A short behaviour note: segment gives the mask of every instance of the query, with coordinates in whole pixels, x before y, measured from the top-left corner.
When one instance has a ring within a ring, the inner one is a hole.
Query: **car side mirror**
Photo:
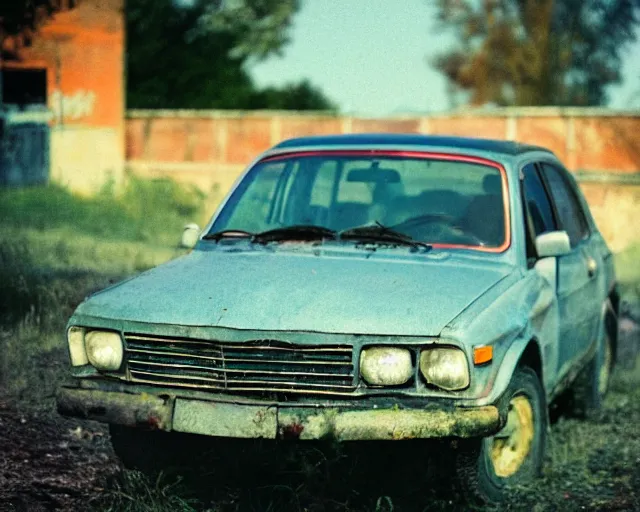
[[[569,253],[571,249],[570,240],[566,231],[555,231],[544,233],[536,237],[535,242],[536,250],[539,258],[554,257],[561,256]]]
[[[201,231],[198,225],[194,223],[190,223],[185,226],[182,233],[181,242],[181,247],[190,249],[195,246],[199,238]]]

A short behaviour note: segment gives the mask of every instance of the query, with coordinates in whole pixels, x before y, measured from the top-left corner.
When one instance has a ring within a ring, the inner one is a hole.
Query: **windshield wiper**
[[[337,235],[336,231],[321,226],[309,225],[294,225],[266,231],[253,235],[252,240],[254,242],[287,241],[285,240],[306,241],[315,241],[325,239],[336,239]]]
[[[421,247],[428,251],[433,247],[425,242],[415,240],[410,236],[385,226],[376,221],[374,225],[365,225],[347,229],[339,233],[339,238],[346,240],[352,239],[357,240],[373,242],[386,242],[392,244],[398,244],[407,245],[416,248]]]
[[[209,240],[218,241],[224,238],[249,238],[255,235],[254,234],[243,230],[238,230],[230,229],[212,233],[210,233],[202,237],[203,240]]]

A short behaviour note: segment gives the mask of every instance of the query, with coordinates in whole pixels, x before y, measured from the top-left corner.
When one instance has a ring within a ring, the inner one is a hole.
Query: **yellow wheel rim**
[[[607,336],[605,340],[604,355],[603,362],[601,366],[598,384],[598,390],[601,396],[602,395],[606,394],[609,385],[610,373],[613,355],[611,345]]]
[[[535,433],[533,409],[528,398],[523,395],[517,395],[510,400],[507,425],[497,434],[491,440],[490,456],[495,472],[498,477],[506,478],[512,476],[521,468],[530,452]]]

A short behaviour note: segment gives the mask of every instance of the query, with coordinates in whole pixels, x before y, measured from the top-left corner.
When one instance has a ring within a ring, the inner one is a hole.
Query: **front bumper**
[[[420,439],[450,437],[485,437],[495,433],[503,426],[497,406],[458,408],[454,407],[429,409],[343,407],[307,407],[252,403],[235,403],[164,394],[158,395],[144,392],[136,393],[67,387],[63,387],[58,394],[57,405],[60,414],[114,424],[223,437],[281,439],[292,438],[305,440],[334,439],[339,441]]]

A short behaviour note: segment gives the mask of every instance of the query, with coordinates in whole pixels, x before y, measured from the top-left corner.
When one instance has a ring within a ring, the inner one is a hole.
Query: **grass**
[[[55,186],[17,190],[0,190],[0,385],[23,406],[52,412],[54,392],[66,373],[67,361],[64,327],[69,315],[86,294],[184,253],[176,246],[184,223],[199,221],[214,208],[200,195],[169,182],[132,180],[120,195],[106,188],[98,198],[81,198]],[[163,475],[154,480],[134,471],[122,471],[90,505],[96,510],[151,511],[337,510],[342,511],[465,510],[446,489],[434,489],[432,477],[437,476],[438,467],[429,462],[429,445],[421,443],[350,445],[236,443],[225,441],[224,449],[209,440],[214,457],[179,475]],[[588,421],[561,418],[551,429],[547,464],[542,480],[513,491],[513,497],[501,510],[640,510],[640,364],[635,370],[618,372],[602,413]],[[617,271],[625,299],[635,310],[640,302],[640,243],[616,256]]]
[[[182,228],[186,223],[202,219],[206,209],[205,199],[201,194],[166,180],[144,181],[132,177],[123,191],[118,194],[107,188],[94,198],[76,196],[65,189],[54,185],[21,189],[0,189],[0,281],[2,288],[0,295],[0,383],[5,392],[17,397],[24,403],[39,403],[42,398],[51,398],[66,364],[64,327],[73,310],[88,293],[101,289],[128,276],[145,270],[184,253],[178,246]]]
[[[94,197],[89,198],[76,195],[64,188],[56,185],[18,189],[0,189],[0,224],[5,228],[31,229],[44,233],[54,230],[65,232],[71,238],[78,233],[93,236],[101,240],[149,242],[153,245],[169,245],[174,243],[186,221],[194,221],[202,218],[205,197],[198,189],[182,187],[167,179],[146,180],[130,177],[124,189],[117,194],[111,186],[106,186]]]
[[[194,506],[199,506],[197,500],[190,498],[184,498],[179,495],[182,491],[180,480],[168,480],[161,474],[152,481],[142,473],[135,471],[127,471],[119,478],[111,482],[111,486],[106,494],[99,496],[92,504],[96,509],[106,512],[191,512],[197,510]]]

